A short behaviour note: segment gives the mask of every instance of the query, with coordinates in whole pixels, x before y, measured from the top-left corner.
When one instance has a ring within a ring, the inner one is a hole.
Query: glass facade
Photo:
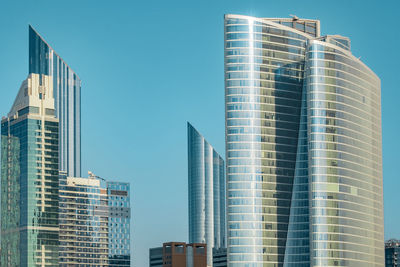
[[[107,188],[109,203],[109,218],[108,216],[109,231],[108,235],[109,241],[109,266],[130,266],[131,259],[130,252],[130,221],[131,217],[130,198],[130,187],[129,183],[115,182],[107,182]]]
[[[228,205],[228,259],[231,266],[278,266],[283,263],[288,228],[297,150],[297,140],[299,129],[305,50],[309,35],[292,29],[287,26],[269,20],[227,15],[225,21],[226,120],[227,177]],[[311,21],[310,25],[318,25],[317,21]]]
[[[227,267],[227,249],[225,248],[221,248],[219,249],[214,249],[213,252],[213,267]]]
[[[308,154],[307,113],[306,90],[303,89],[301,106],[299,132],[294,179],[289,222],[288,232],[285,250],[285,255],[284,260],[285,266],[302,267],[306,267],[310,266],[310,244],[309,237],[310,233],[309,228],[309,201]]]
[[[397,267],[400,262],[400,241],[395,239],[392,239],[385,242],[385,267]]]
[[[370,266],[383,266],[383,222],[381,146],[380,82],[378,77],[350,52],[350,39],[337,35],[320,37],[318,20],[256,18],[238,15],[225,15],[225,84],[226,120],[228,261],[228,266],[364,266],[368,262]]]
[[[80,81],[77,76],[31,26],[29,26],[29,76],[22,84],[8,116],[1,120],[1,241],[0,266],[115,266],[130,266],[130,189],[128,183],[108,182],[92,174],[89,178],[71,177],[81,173],[80,144]]]
[[[92,174],[87,178],[67,177],[64,172],[60,177],[60,213],[59,217],[60,231],[60,266],[79,266],[83,267],[96,266],[130,266],[130,188],[129,183],[112,182],[108,182],[101,178]]]
[[[60,171],[65,171],[70,176],[80,177],[81,173],[81,82],[79,78],[74,72],[38,33],[29,25],[29,73],[43,74],[52,77],[52,81],[54,90],[54,96],[56,116],[59,120],[59,159]]]
[[[54,115],[54,101],[52,93],[52,82],[50,77],[43,75],[31,74],[23,83],[8,117],[2,119],[1,128],[1,239],[1,248],[0,266],[58,266],[58,188],[58,121]]]
[[[313,232],[310,236],[312,266],[382,266],[384,261],[383,224],[383,209],[381,127],[381,109],[380,80],[370,69],[345,50],[325,42],[311,40],[307,49],[307,79],[306,83],[308,116],[310,189],[310,228]]]
[[[73,266],[87,267],[94,266],[108,266],[108,251],[109,243],[108,234],[109,230],[108,223],[108,201],[107,190],[105,181],[97,177],[82,178],[68,177],[63,173],[60,177],[60,212],[59,216],[60,232],[60,249],[59,254],[60,262],[60,266],[64,267]]]
[[[212,267],[213,255],[213,248],[221,248],[226,247],[226,238],[225,229],[226,225],[225,218],[225,181],[224,160],[192,125],[188,122],[188,174],[189,196],[189,243],[207,243],[207,264]]]

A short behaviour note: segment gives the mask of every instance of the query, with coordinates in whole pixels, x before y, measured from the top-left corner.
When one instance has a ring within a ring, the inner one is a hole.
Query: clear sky
[[[400,180],[399,170],[400,132],[399,103],[400,97],[399,52],[400,34],[398,18],[400,7],[399,1],[351,1],[347,0],[327,1],[283,1],[255,0],[206,1],[176,0],[144,1],[140,0],[118,1],[71,0],[57,1],[44,0],[26,1],[1,0],[0,8],[0,115],[6,115],[12,104],[22,81],[28,74],[28,23],[32,24],[36,29],[82,79],[82,164],[84,177],[89,170],[102,177],[130,182],[132,187],[132,220],[133,266],[140,267],[148,266],[148,249],[169,241],[188,241],[187,198],[187,166],[186,121],[190,121],[220,153],[224,156],[224,79],[223,56],[223,14],[230,13],[268,17],[286,17],[293,13],[299,17],[321,20],[322,34],[340,34],[351,38],[353,54],[360,57],[382,79],[383,148],[385,219],[385,238],[395,237],[400,238],[400,210],[399,206]]]

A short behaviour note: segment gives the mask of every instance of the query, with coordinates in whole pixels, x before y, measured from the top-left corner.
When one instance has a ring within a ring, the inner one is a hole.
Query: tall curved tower
[[[225,219],[225,167],[224,160],[196,129],[188,122],[188,166],[189,208],[189,243],[207,243],[207,266],[212,266],[213,262],[213,249],[226,248],[226,237],[225,230],[226,226]]]
[[[228,266],[362,266],[368,261],[377,266],[383,266],[382,196],[380,98],[380,83],[375,74],[350,53],[350,39],[336,35],[320,37],[320,25],[318,20],[305,20],[295,17],[287,19],[259,18],[237,15],[225,15],[225,87],[226,121],[227,199]],[[369,199],[361,206],[362,196],[349,196],[356,192]],[[360,229],[354,229],[355,219],[360,223]],[[339,142],[356,142],[348,146]],[[346,112],[354,116],[342,118]],[[358,234],[357,238],[346,243],[353,236]],[[355,114],[360,115],[363,121],[359,121]],[[368,174],[368,179],[360,179]],[[362,233],[366,234],[367,238],[362,238]],[[366,197],[370,191],[375,193]]]

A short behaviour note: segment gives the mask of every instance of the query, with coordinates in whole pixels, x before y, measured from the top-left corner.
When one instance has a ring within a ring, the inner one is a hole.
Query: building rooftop
[[[400,240],[394,239],[389,239],[391,240],[387,240],[385,243],[385,248],[391,248],[400,247]]]

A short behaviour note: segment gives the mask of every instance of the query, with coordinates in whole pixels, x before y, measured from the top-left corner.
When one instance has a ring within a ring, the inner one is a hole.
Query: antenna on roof
[[[290,14],[289,16],[293,18],[292,19],[296,21],[297,20],[299,20],[299,18],[295,15]]]

